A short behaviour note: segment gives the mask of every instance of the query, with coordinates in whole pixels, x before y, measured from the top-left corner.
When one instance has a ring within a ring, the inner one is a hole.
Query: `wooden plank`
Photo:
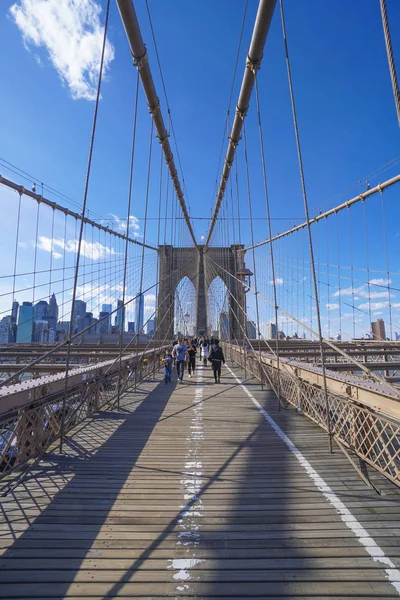
[[[399,597],[388,581],[383,565],[374,561],[260,414],[229,373],[224,372],[221,386],[212,385],[210,370],[201,370],[182,386],[158,385],[157,381],[144,384],[139,394],[129,394],[120,413],[107,412],[79,427],[64,455],[51,454],[9,498],[4,499],[0,528],[0,598],[36,599],[129,597],[142,598],[187,597],[230,598],[258,596],[263,598],[300,597],[343,599]],[[328,454],[326,435],[295,411],[276,411],[276,398],[249,382],[249,388],[316,469],[396,565],[400,566],[400,500],[398,491],[385,480],[379,482],[387,495],[380,497],[364,486],[340,451]]]

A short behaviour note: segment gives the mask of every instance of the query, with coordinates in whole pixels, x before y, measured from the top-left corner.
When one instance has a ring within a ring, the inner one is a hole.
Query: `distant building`
[[[143,334],[144,316],[144,296],[145,295],[141,294],[136,298],[135,315],[136,333],[142,332]]]
[[[75,300],[73,315],[73,334],[78,333],[82,331],[84,327],[84,320],[86,312],[86,302],[79,300]]]
[[[12,304],[11,319],[11,330],[12,328],[10,343],[12,343],[16,341],[17,328],[17,323],[19,304],[15,299]]]
[[[1,319],[0,324],[0,344],[7,344],[13,342],[14,330],[14,325],[13,321],[12,316],[8,315]]]
[[[150,336],[154,336],[155,330],[155,323],[154,319],[150,320],[149,320],[147,324],[147,335]]]
[[[11,317],[12,319],[16,324],[17,320],[19,304],[15,299],[12,304],[12,308]]]
[[[103,311],[99,313],[99,320],[97,326],[97,333],[103,335],[111,333],[111,320],[110,313],[108,312],[103,312]]]
[[[115,325],[118,329],[119,332],[122,328],[122,331],[124,331],[125,311],[122,300],[118,300],[117,303],[117,310],[115,318]]]
[[[128,322],[128,332],[131,333],[135,333],[135,322]]]
[[[34,308],[31,302],[23,302],[19,309],[16,342],[19,343],[31,343],[33,335],[33,324],[34,326],[33,313]]]
[[[48,314],[49,305],[47,301],[41,300],[34,305],[33,314],[34,317],[34,321],[38,321],[47,320]]]
[[[96,327],[97,321],[98,320],[93,317],[93,313],[89,312],[85,313],[84,321],[84,325],[83,329],[84,329],[86,334],[95,334],[96,332]]]
[[[49,301],[49,303],[47,317],[49,325],[49,331],[53,330],[55,332],[57,327],[58,315],[58,307],[56,299],[55,294],[53,293]]]
[[[276,325],[273,323],[267,323],[266,326],[266,339],[269,340],[276,339]]]
[[[102,312],[110,314],[112,311],[112,305],[110,304],[103,304],[102,307]]]
[[[395,341],[398,341],[399,340],[399,336],[398,332],[394,332]]]
[[[228,312],[221,312],[219,316],[219,336],[220,340],[224,340],[225,341],[230,339],[230,335],[229,316]]]
[[[372,339],[375,340],[386,340],[385,324],[383,320],[384,319],[379,319],[375,322],[371,322],[371,327]]]
[[[336,337],[337,342],[338,341],[341,341],[341,335],[339,332]]]
[[[257,333],[256,326],[254,322],[255,321],[247,320],[246,329],[247,327],[247,335],[249,339],[257,339]]]
[[[70,322],[68,321],[61,321],[57,323],[56,332],[56,339],[58,339],[58,341],[63,341],[67,338],[69,334]]]
[[[47,319],[42,319],[40,320],[35,320],[34,325],[33,342],[38,343],[49,342],[49,328]]]

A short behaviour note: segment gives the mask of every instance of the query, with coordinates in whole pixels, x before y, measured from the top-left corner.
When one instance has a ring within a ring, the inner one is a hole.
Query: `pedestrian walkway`
[[[229,365],[223,368],[221,384],[214,384],[210,367],[199,366],[194,377],[177,386],[175,372],[172,384],[165,385],[161,379],[147,383],[128,395],[119,411],[104,412],[81,425],[69,439],[64,457],[51,453],[35,472],[3,502],[0,529],[0,598],[58,599],[155,598],[301,598],[324,599],[399,598],[400,590],[400,507],[398,490],[377,475],[374,480],[386,494],[380,496],[361,481],[339,448],[330,456],[326,434],[306,418],[290,409],[278,412],[276,398],[253,381],[240,385],[244,374]]]

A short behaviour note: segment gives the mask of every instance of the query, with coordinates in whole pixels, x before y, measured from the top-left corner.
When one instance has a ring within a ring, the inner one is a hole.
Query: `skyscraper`
[[[18,322],[16,341],[18,343],[31,343],[33,334],[33,307],[32,302],[23,302],[19,309]]]
[[[270,340],[275,339],[276,339],[276,327],[275,323],[267,323],[266,326],[266,339]]]
[[[376,322],[371,322],[371,327],[372,339],[375,340],[386,340],[385,324],[383,320],[384,319],[379,319],[378,318]]]
[[[33,342],[39,343],[42,342],[49,342],[49,328],[47,319],[39,319],[34,321],[34,325]]]
[[[58,307],[55,295],[53,292],[49,302],[48,313],[49,330],[53,330],[56,331],[56,327],[58,319]]]
[[[0,344],[7,344],[14,341],[13,337],[14,331],[14,324],[11,316],[7,315],[1,319],[0,324]]]
[[[155,323],[154,319],[147,321],[147,335],[150,336],[154,336],[155,328]]]
[[[49,304],[45,301],[43,300],[39,300],[34,306],[33,311],[34,321],[45,320],[47,319],[48,315]]]
[[[120,332],[122,327],[122,331],[124,331],[125,309],[123,305],[123,301],[118,299],[117,304],[117,312],[115,318],[115,325],[118,329]]]
[[[11,336],[9,340],[11,343],[16,341],[17,325],[17,321],[19,305],[18,301],[14,300],[12,304],[11,321]]]
[[[19,305],[18,301],[14,300],[12,304],[12,310],[11,317],[15,324],[17,321],[18,311]]]
[[[256,326],[254,322],[255,321],[247,320],[247,335],[249,339],[257,339],[257,335]]]
[[[83,330],[84,326],[84,321],[86,310],[86,302],[79,300],[75,300],[74,310],[73,315],[73,333],[78,333]]]
[[[144,316],[144,298],[143,294],[140,294],[136,299],[135,315],[136,333],[143,332]]]

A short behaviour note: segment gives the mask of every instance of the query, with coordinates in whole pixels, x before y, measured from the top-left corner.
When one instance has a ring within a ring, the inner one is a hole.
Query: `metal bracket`
[[[147,50],[145,47],[145,53],[138,57],[133,56],[134,62],[134,66],[138,68],[139,71],[145,66],[148,64],[148,57]]]
[[[257,60],[255,60],[251,59],[249,55],[248,55],[246,59],[246,68],[249,70],[256,76],[257,73],[261,66],[261,60],[263,59]]]
[[[333,438],[336,442],[338,446],[349,461],[359,476],[362,481],[371,489],[375,490],[376,493],[380,495],[385,495],[385,493],[372,483],[369,477],[367,466],[366,462],[350,450],[345,447],[339,440],[334,437]]]

